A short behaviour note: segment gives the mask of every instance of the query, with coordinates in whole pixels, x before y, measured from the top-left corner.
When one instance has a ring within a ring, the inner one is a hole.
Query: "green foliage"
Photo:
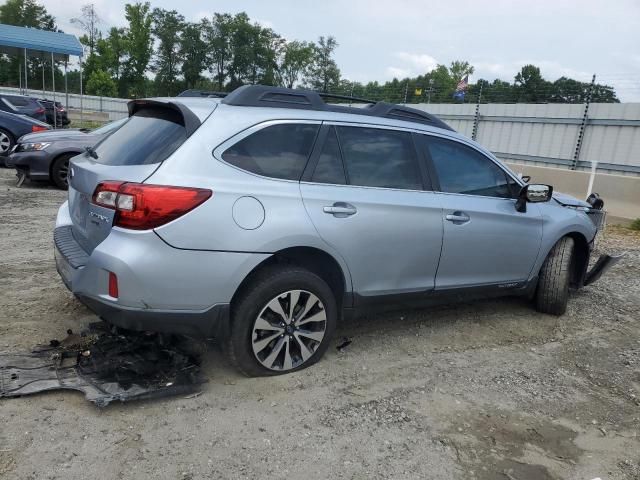
[[[182,51],[180,47],[183,38],[181,38],[185,23],[184,17],[175,10],[170,11],[158,8],[155,8],[152,13],[153,23],[152,32],[158,41],[158,47],[156,51],[155,59],[152,65],[152,70],[156,75],[155,81],[156,85],[156,92],[164,96],[170,96],[179,93],[179,89],[176,84],[176,79],[180,70],[178,65],[182,62],[180,55]]]
[[[185,23],[182,34],[182,39],[179,54],[182,60],[181,72],[184,78],[186,88],[194,88],[202,79],[201,73],[207,69],[208,65],[208,46],[204,39],[205,23],[202,22],[198,24],[192,23]]]
[[[86,90],[87,94],[108,97],[115,97],[117,94],[117,87],[116,83],[108,73],[102,70],[95,70],[88,79],[86,86]]]
[[[4,4],[0,6],[0,23],[18,26],[29,27],[45,30],[57,31],[54,18],[47,12],[45,7],[40,5],[34,0],[7,0]]]
[[[216,13],[198,23],[187,22],[178,11],[151,7],[150,2],[125,4],[126,27],[100,31],[101,21],[93,3],[84,5],[73,22],[79,24],[85,33],[79,40],[89,48],[84,63],[84,77],[88,92],[111,92],[114,84],[117,96],[124,98],[155,95],[174,95],[185,88],[229,91],[241,85],[257,83],[295,88],[303,86],[321,91],[398,103],[453,103],[456,86],[461,79],[474,73],[474,66],[463,60],[455,60],[447,66],[442,64],[415,77],[381,82],[358,83],[342,78],[334,56],[339,44],[333,36],[321,36],[317,43],[285,39],[272,30],[252,21],[245,12],[236,14]],[[513,81],[479,79],[468,86],[465,102],[476,102],[482,89],[482,102],[501,103],[529,102],[582,103],[590,96],[592,102],[620,102],[611,86],[583,82],[565,77],[553,81],[545,80],[536,65],[525,65],[515,76]],[[35,0],[6,0],[0,7],[0,23],[56,30],[54,18]],[[0,56],[0,84],[17,85],[20,58]],[[28,70],[29,86],[41,86],[41,59],[31,58]],[[70,71],[68,77],[69,92],[79,91],[80,77],[78,71]],[[63,85],[61,72],[56,70],[56,85]],[[50,82],[50,74],[44,83]]]
[[[125,59],[122,77],[128,87],[127,96],[145,96],[145,74],[149,65],[153,51],[152,32],[152,18],[149,1],[145,3],[125,4],[125,17],[128,23],[128,27],[125,31],[124,40],[124,47]]]
[[[325,37],[321,36],[314,48],[313,61],[309,67],[305,80],[306,84],[313,89],[323,92],[330,92],[339,87],[341,74],[339,69],[333,57],[334,50],[339,46],[335,38],[332,36]]]
[[[633,220],[630,225],[629,228],[633,230],[640,231],[640,218],[636,218],[638,219]]]
[[[292,88],[301,81],[303,73],[308,70],[314,60],[315,49],[313,44],[308,42],[294,41],[285,43],[282,49],[281,61],[278,67],[278,76],[279,84],[287,88]]]

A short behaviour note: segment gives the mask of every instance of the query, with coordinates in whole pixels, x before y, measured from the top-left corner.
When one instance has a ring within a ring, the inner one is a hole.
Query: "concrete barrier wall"
[[[583,125],[584,105],[574,104],[480,104],[476,140],[503,159],[536,165],[574,168],[578,170],[590,170],[592,161],[597,163],[599,172],[640,176],[640,103],[603,104],[595,103],[590,105],[579,155],[575,158],[580,129]],[[437,115],[462,134],[471,137],[475,120],[476,104],[412,104],[411,106]]]
[[[596,173],[593,186],[593,192],[598,192],[605,202],[605,209],[610,215],[624,219],[631,219],[640,218],[640,177],[625,176],[600,173]],[[569,194],[580,199],[585,199],[588,194],[590,172],[576,171],[565,169],[530,165],[521,163],[506,162],[510,168],[516,172],[531,176],[531,183],[537,183],[550,184],[558,191]]]

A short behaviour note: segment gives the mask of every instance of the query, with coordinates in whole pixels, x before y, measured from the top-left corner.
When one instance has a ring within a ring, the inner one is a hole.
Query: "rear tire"
[[[225,343],[226,354],[234,366],[246,376],[266,376],[283,374],[303,369],[316,363],[326,351],[331,341],[337,322],[337,305],[333,292],[324,280],[311,271],[295,266],[275,266],[258,273],[233,302],[230,331]]]
[[[536,309],[540,312],[559,316],[565,313],[568,301],[570,280],[574,255],[574,240],[570,237],[564,237],[558,241],[549,254],[544,263],[540,271],[535,300]]]
[[[68,181],[69,161],[74,155],[65,154],[55,159],[52,165],[51,170],[51,182],[58,188],[64,190],[68,190]]]

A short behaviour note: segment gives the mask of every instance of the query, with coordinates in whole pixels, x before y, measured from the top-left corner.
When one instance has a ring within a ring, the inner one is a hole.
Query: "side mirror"
[[[553,187],[549,185],[537,184],[530,184],[524,186],[521,190],[515,205],[517,211],[522,212],[526,212],[526,203],[528,202],[532,203],[547,202],[551,200],[553,191]]]

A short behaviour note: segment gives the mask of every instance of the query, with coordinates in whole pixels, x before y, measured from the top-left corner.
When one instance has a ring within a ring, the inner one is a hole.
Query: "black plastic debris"
[[[6,355],[0,353],[0,398],[21,396],[50,390],[69,389],[83,392],[88,400],[103,408],[114,400],[127,401],[154,398],[196,392],[200,384],[205,381],[200,369],[200,359],[193,341],[185,337],[123,330],[99,322],[90,325],[88,330],[79,335],[69,330],[66,338],[60,341],[52,340],[49,345],[36,347],[30,354]]]
[[[344,337],[343,337],[341,341],[337,346],[337,350],[341,352],[352,343],[352,340],[350,338]]]

